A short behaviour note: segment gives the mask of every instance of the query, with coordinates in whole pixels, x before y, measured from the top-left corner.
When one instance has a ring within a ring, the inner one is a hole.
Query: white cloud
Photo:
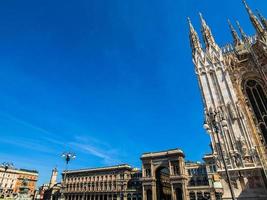
[[[109,165],[120,163],[118,156],[118,151],[110,146],[109,144],[102,140],[86,135],[74,135],[73,138],[68,138],[68,140],[73,142],[66,142],[54,137],[57,134],[55,134],[44,128],[38,126],[9,114],[0,111],[0,115],[4,116],[6,118],[24,126],[34,130],[37,132],[41,133],[38,139],[28,138],[14,138],[16,139],[8,138],[4,139],[2,138],[1,142],[4,143],[23,148],[41,152],[51,154],[59,153],[60,149],[64,151],[68,147],[75,148],[79,151],[90,154],[97,157],[102,159],[103,163]]]
[[[24,126],[32,129],[42,133],[45,134],[49,135],[53,135],[54,134],[45,129],[40,127],[28,122],[18,118],[17,117],[7,113],[5,113],[1,111],[0,110],[0,115],[1,115],[6,118],[10,120],[15,122]]]
[[[79,150],[83,152],[88,153],[96,157],[101,158],[104,164],[111,165],[120,163],[120,161],[116,158],[118,157],[117,152],[117,150],[110,148],[108,144],[102,142],[94,138],[93,139],[89,137],[83,136],[84,137],[77,136],[75,142],[72,142],[69,144],[75,147]]]

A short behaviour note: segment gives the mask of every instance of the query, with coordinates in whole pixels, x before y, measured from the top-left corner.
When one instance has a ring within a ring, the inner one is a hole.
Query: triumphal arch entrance
[[[170,150],[157,152],[145,153],[141,156],[142,164],[142,186],[143,200],[186,200],[187,192],[187,181],[185,169],[184,157],[184,153],[179,149],[172,149]]]

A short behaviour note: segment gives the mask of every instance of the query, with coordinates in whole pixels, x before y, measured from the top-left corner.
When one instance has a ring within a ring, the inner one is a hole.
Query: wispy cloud
[[[118,150],[113,148],[111,145],[102,140],[84,134],[82,135],[75,135],[71,137],[73,138],[68,138],[68,142],[55,137],[57,134],[54,133],[46,129],[19,118],[10,114],[6,113],[0,111],[0,115],[5,118],[35,131],[39,134],[38,138],[13,138],[7,137],[1,139],[1,143],[5,143],[14,146],[18,147],[32,150],[44,153],[51,154],[59,153],[59,149],[65,150],[68,147],[74,148],[78,151],[92,155],[101,159],[103,163],[108,165],[120,163],[118,154]]]
[[[17,123],[29,128],[30,128],[37,131],[42,133],[45,134],[49,135],[53,135],[53,133],[39,126],[37,126],[31,123],[16,117],[16,116],[0,111],[0,115],[1,115],[9,120],[10,120]]]
[[[76,136],[75,138],[75,142],[72,142],[69,144],[75,147],[79,150],[83,152],[88,153],[101,159],[102,159],[103,163],[109,165],[121,163],[121,162],[118,158],[118,154],[116,149],[111,148],[109,144],[106,143],[95,138],[93,138],[85,136]]]
[[[58,138],[53,137],[58,134],[56,134],[42,127],[35,125],[34,124],[19,118],[13,115],[0,111],[0,116],[1,116],[13,122],[23,126],[34,131],[38,137],[37,139],[32,139],[37,137],[30,136],[32,138],[30,138],[29,139],[29,135],[25,134],[23,138],[10,138],[5,140],[2,138],[0,142],[5,143],[30,149],[46,152],[50,152],[52,151],[45,150],[49,144],[53,144],[61,146],[66,146],[66,143]]]

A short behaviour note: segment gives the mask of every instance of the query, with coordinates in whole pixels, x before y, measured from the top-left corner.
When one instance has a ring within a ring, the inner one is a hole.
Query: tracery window
[[[196,200],[196,194],[194,192],[190,192],[189,197],[190,195],[190,200]]]
[[[253,80],[248,80],[245,85],[245,90],[251,106],[252,108],[258,123],[258,126],[263,135],[266,144],[267,142],[267,97],[262,87],[257,81]]]
[[[197,199],[203,199],[203,193],[201,192],[197,192]]]

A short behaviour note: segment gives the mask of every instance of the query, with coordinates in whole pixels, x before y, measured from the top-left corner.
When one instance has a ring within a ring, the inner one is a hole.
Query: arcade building
[[[141,157],[142,165],[142,170],[137,169],[125,164],[107,167],[73,170],[65,171],[62,175],[65,181],[64,184],[63,195],[66,200],[151,200],[182,200],[186,199],[190,200],[203,199],[220,199],[223,191],[219,179],[215,179],[217,175],[215,164],[212,162],[208,164],[201,163],[187,162],[184,161],[185,156],[182,150],[178,149],[172,149],[164,151],[144,153]]]

